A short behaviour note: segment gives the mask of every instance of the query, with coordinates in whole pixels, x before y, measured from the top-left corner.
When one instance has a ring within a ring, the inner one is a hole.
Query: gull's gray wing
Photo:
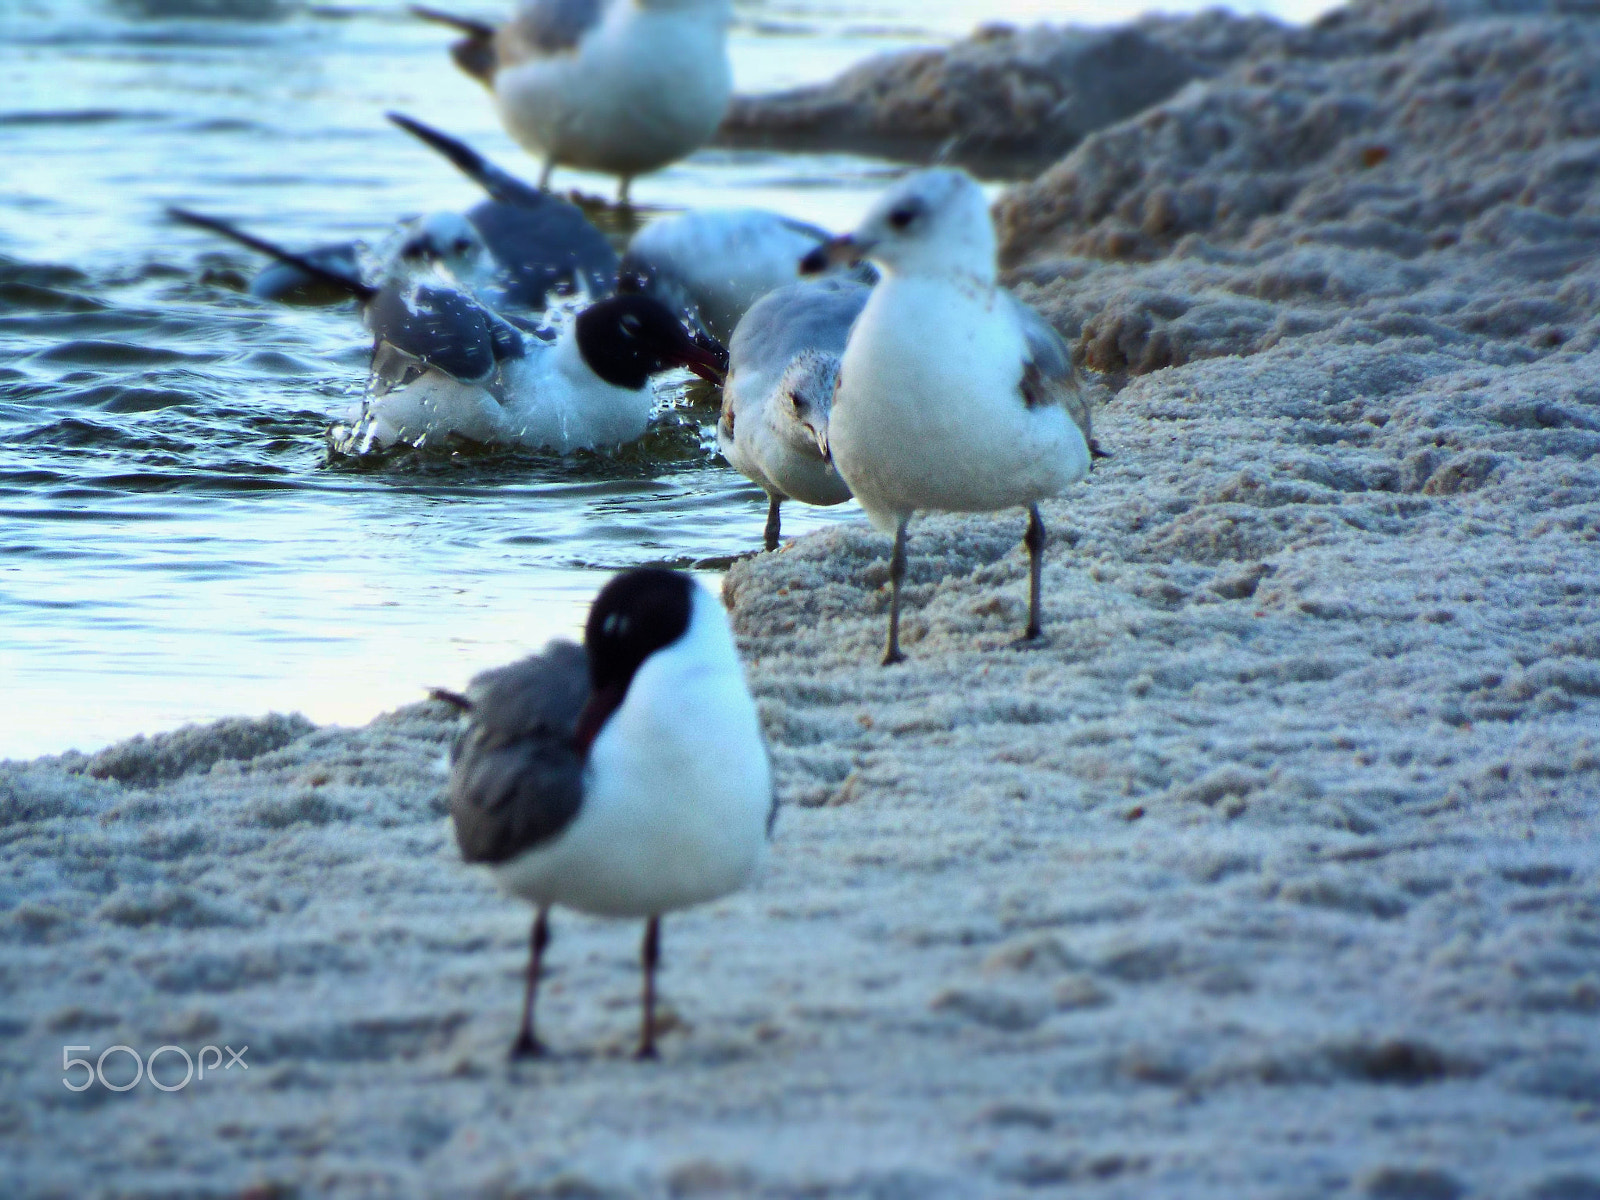
[[[505,320],[459,291],[420,283],[384,286],[368,303],[364,318],[375,339],[372,372],[391,386],[403,383],[405,372],[416,364],[437,369],[465,384],[488,381],[501,361],[522,356],[525,350],[522,334]]]
[[[258,273],[250,283],[249,292],[254,297],[282,302],[312,304],[329,303],[349,300],[348,290],[334,286],[294,265],[280,260],[271,262]],[[319,246],[304,252],[301,257],[336,274],[353,279],[361,279],[360,244],[352,241]]]
[[[567,295],[582,289],[595,299],[609,294],[618,271],[618,258],[608,239],[587,218],[578,207],[504,171],[462,141],[402,113],[390,112],[387,119],[429,146],[484,189],[489,198],[475,205],[466,215],[496,263],[501,279],[496,305],[542,311],[550,294]]]
[[[576,815],[581,804],[583,760],[572,742],[577,722],[590,690],[586,650],[570,641],[554,641],[542,653],[475,677],[468,689],[468,724],[454,744],[448,794],[450,810],[462,856],[467,863],[502,863],[558,835]]]
[[[1021,397],[1028,408],[1052,405],[1063,407],[1078,426],[1086,442],[1093,446],[1090,405],[1064,339],[1039,313],[1006,289],[1000,291],[1022,329],[1028,351],[1019,387]]]
[[[729,366],[724,385],[718,436],[732,437],[741,413],[763,403],[781,383],[791,364],[802,354],[826,356],[835,363],[842,356],[853,325],[871,293],[871,288],[845,276],[828,276],[783,286],[757,300],[740,320],[729,343]],[[832,392],[814,398],[824,418],[831,409]]]
[[[498,265],[502,284],[498,304],[538,311],[544,309],[552,295],[568,295],[584,290],[595,300],[610,294],[617,274],[618,258],[608,239],[574,205],[539,192],[537,204],[510,204],[494,200],[481,201],[466,214]]]
[[[534,51],[544,54],[555,54],[574,50],[585,33],[600,24],[605,0],[523,0],[502,37],[502,42],[513,42],[501,49],[500,60],[502,65],[509,65],[521,57],[519,50]]]
[[[808,349],[842,356],[852,325],[866,304],[872,288],[849,278],[832,276],[790,284],[767,294],[751,306],[735,330],[729,344],[730,374],[741,371],[760,374],[775,370],[780,375],[797,354]]]

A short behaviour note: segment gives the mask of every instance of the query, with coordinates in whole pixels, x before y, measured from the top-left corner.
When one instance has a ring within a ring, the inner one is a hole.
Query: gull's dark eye
[[[457,254],[464,254],[470,250],[472,245],[471,241],[463,237],[455,240],[452,246]]]
[[[904,230],[910,226],[917,216],[917,211],[914,207],[907,205],[892,210],[887,218],[891,227],[897,230]]]
[[[425,244],[417,239],[404,244],[401,250],[401,256],[406,259],[414,259],[423,257],[426,250]]]

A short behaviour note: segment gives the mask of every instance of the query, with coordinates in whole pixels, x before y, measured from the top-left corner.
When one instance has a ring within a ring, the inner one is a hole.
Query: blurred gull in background
[[[413,7],[417,15],[453,26],[467,35],[451,48],[456,63],[491,90],[503,124],[514,139],[544,163],[539,186],[548,187],[555,166],[566,165],[619,177],[618,203],[628,204],[630,180],[688,155],[707,140],[721,122],[732,92],[732,73],[727,51],[730,0],[521,0],[510,20],[500,27],[426,7]]]

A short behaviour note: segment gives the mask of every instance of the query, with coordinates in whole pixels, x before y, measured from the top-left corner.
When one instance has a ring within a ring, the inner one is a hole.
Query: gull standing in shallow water
[[[627,204],[630,180],[690,154],[711,136],[723,117],[732,92],[732,77],[727,48],[731,0],[521,0],[511,20],[500,28],[426,7],[413,6],[416,15],[453,26],[467,35],[451,48],[456,64],[490,89],[504,125],[513,138],[545,163],[539,185],[546,188],[556,164],[619,176],[618,203]]]
[[[549,909],[558,904],[601,916],[643,919],[643,1007],[638,1058],[656,1057],[654,1003],[662,914],[720,897],[746,885],[760,861],[776,812],[768,757],[726,616],[717,600],[683,573],[641,568],[614,577],[598,594],[587,618],[584,646],[554,641],[542,653],[475,678],[464,695],[435,690],[469,719],[453,750],[448,802],[464,860],[489,866],[501,888],[535,905],[522,1024],[511,1055],[533,1057],[544,1052],[533,1023],[543,954],[549,943]]]
[[[770,293],[753,305],[734,331],[717,435],[719,448],[730,464],[768,493],[769,503],[764,545],[769,552],[779,546],[781,502],[787,498],[818,506],[841,504],[851,497],[850,489],[823,453],[839,368],[852,325],[866,304],[871,288],[846,277],[799,282]]]
[[[807,257],[808,270],[862,257],[878,265],[883,275],[853,328],[842,361],[825,443],[833,462],[876,527],[896,534],[890,566],[891,604],[884,666],[904,660],[898,641],[899,596],[906,569],[906,528],[915,510],[981,512],[1025,505],[1030,516],[1024,541],[1030,556],[1030,607],[1023,642],[1041,638],[1040,586],[1046,534],[1037,504],[1087,475],[1091,461],[1090,411],[1063,340],[1041,317],[997,284],[996,235],[982,189],[963,171],[937,168],[908,175],[881,197],[855,233],[837,238]]]

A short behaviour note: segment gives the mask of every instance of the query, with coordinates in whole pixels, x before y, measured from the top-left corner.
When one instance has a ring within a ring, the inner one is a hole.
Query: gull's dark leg
[[[900,597],[901,586],[906,572],[906,551],[907,531],[910,515],[899,518],[890,565],[891,597],[888,637],[882,665],[886,666],[905,661],[905,657],[899,648],[898,635]]]
[[[1036,641],[1042,636],[1041,601],[1042,556],[1046,543],[1046,531],[1039,512],[1038,505],[1029,505],[1029,521],[1024,539],[1030,557],[1029,598],[1029,613],[1027,626],[1020,640],[1024,642]]]
[[[655,1044],[655,974],[660,955],[660,916],[652,916],[647,923],[641,954],[643,974],[642,1022],[640,1043],[635,1057],[639,1059],[656,1059],[658,1055]]]
[[[556,164],[553,158],[546,158],[543,165],[540,176],[538,186],[541,191],[549,191],[551,178]]]
[[[632,177],[624,175],[620,177],[617,199],[618,206],[622,208],[631,208],[630,189]]]
[[[534,1011],[543,954],[550,941],[548,907],[542,905],[538,910],[532,927],[523,1016],[520,1032],[510,1052],[513,1059],[542,1056],[547,1050],[534,1034]]]
[[[780,530],[780,499],[776,496],[770,496],[768,512],[764,535],[764,549],[769,552],[778,549]]]

